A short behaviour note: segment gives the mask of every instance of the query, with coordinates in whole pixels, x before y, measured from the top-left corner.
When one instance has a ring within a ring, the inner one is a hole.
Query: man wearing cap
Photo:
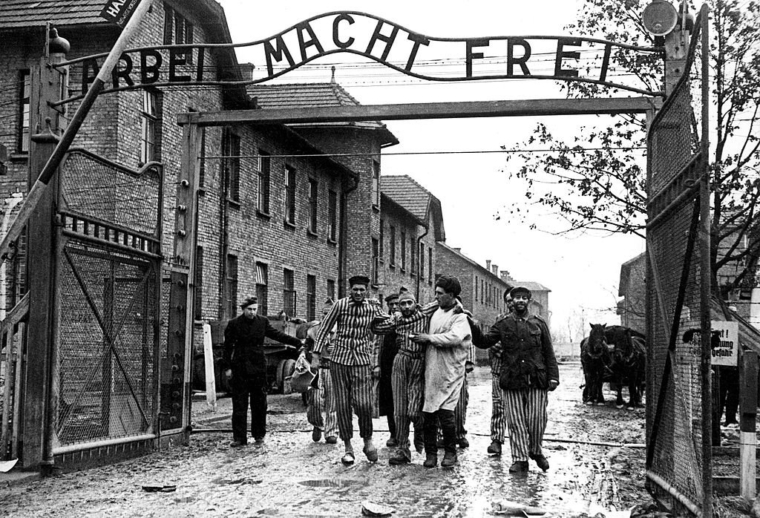
[[[507,316],[497,321],[485,335],[474,332],[474,344],[481,348],[488,348],[500,342],[502,346],[502,364],[499,381],[504,397],[507,421],[509,427],[511,450],[513,463],[509,469],[510,473],[524,473],[528,471],[528,458],[532,458],[543,471],[548,470],[549,464],[542,450],[542,441],[547,422],[547,411],[548,391],[553,391],[559,384],[559,373],[551,338],[547,324],[540,316],[528,314],[528,305],[532,295],[529,289],[523,286],[516,286],[510,292],[514,308]]]
[[[263,348],[264,338],[267,337],[282,343],[296,347],[301,346],[301,340],[273,328],[267,318],[257,315],[258,307],[257,297],[253,296],[246,299],[240,306],[243,310],[243,314],[231,320],[225,328],[224,354],[222,364],[230,381],[233,407],[232,419],[233,437],[232,447],[244,446],[247,442],[246,424],[249,401],[251,409],[251,433],[257,445],[262,444],[266,431],[267,396],[266,361]]]
[[[345,444],[345,452],[341,460],[346,465],[354,464],[355,458],[351,442],[353,434],[352,416],[355,411],[359,419],[359,431],[364,443],[363,451],[370,462],[376,462],[378,457],[376,449],[372,441],[373,427],[372,423],[373,405],[373,378],[379,377],[378,353],[374,336],[370,328],[374,318],[385,315],[378,301],[366,298],[370,279],[365,276],[354,276],[349,279],[351,294],[337,301],[324,319],[316,340],[312,358],[312,367],[316,368],[319,364],[320,356],[327,347],[331,330],[336,325],[330,369],[334,390],[339,432]]]
[[[396,428],[395,437],[397,448],[388,461],[392,465],[401,465],[411,462],[411,457],[409,436],[411,423],[414,427],[414,443],[418,452],[422,452],[424,445],[422,434],[422,407],[424,392],[424,360],[425,346],[412,340],[415,335],[427,332],[430,317],[438,308],[438,302],[430,303],[423,308],[419,307],[414,296],[407,291],[398,295],[399,312],[382,321],[377,321],[373,326],[374,331],[385,336],[386,340],[390,332],[395,334],[398,350],[393,362],[392,371],[393,394]]]
[[[441,467],[453,467],[457,462],[456,444],[457,440],[454,410],[459,400],[464,381],[465,367],[468,351],[464,344],[472,336],[466,314],[456,312],[456,297],[461,291],[461,285],[456,277],[440,276],[436,283],[435,294],[439,307],[431,317],[427,333],[418,334],[412,337],[412,341],[426,346],[425,359],[425,386],[423,410],[424,428],[424,438],[426,457],[423,466],[431,469],[437,465],[437,430],[439,422],[443,433],[445,454]]]
[[[395,357],[398,350],[398,346],[395,332],[390,330],[389,334],[378,337],[380,376],[378,388],[379,410],[379,416],[386,416],[387,420],[390,437],[386,443],[387,447],[396,447],[396,425],[394,415],[394,402],[392,382],[392,371]],[[392,315],[398,311],[398,307],[399,295],[394,293],[389,295],[384,299],[388,307],[388,312]]]

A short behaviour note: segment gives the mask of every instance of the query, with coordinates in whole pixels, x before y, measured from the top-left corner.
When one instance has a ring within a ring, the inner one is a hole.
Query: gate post
[[[199,154],[202,130],[194,123],[183,125],[183,142],[182,161],[177,180],[173,253],[170,259],[171,283],[169,298],[168,323],[167,358],[162,358],[161,379],[161,431],[171,430],[184,434],[183,441],[187,441],[189,434],[191,394],[191,374],[193,351],[194,287],[193,283],[195,269],[197,190],[200,173]]]
[[[756,431],[758,372],[758,354],[753,351],[744,351],[741,356],[740,381],[741,385],[740,420],[740,480],[741,496],[750,501],[754,500],[756,495],[756,460],[757,440]]]
[[[54,176],[32,214],[27,225],[27,258],[29,309],[24,385],[22,467],[29,468],[39,465],[43,471],[51,469],[53,461],[50,432],[57,415],[57,392],[58,388],[56,348],[54,341],[54,311],[56,296],[55,263],[55,230],[54,226],[55,204],[58,194],[58,175]],[[64,61],[68,43],[60,37],[50,42],[50,56],[41,58],[31,77],[30,107],[29,188],[33,185],[56,147],[61,132],[59,112],[49,104],[59,100],[66,75],[52,65]]]

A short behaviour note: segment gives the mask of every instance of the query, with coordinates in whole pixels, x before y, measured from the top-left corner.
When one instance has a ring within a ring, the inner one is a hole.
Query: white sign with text
[[[739,344],[738,333],[738,323],[725,321],[711,321],[712,331],[719,333],[720,341],[712,349],[711,361],[712,365],[721,366],[729,366],[736,367],[738,364]]]

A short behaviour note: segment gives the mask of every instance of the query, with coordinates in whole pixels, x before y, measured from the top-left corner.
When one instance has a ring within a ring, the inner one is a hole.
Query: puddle
[[[260,479],[255,479],[248,477],[241,477],[243,478],[231,479],[219,478],[212,480],[212,483],[219,485],[237,485],[248,484],[252,485],[259,484],[263,481]]]
[[[367,485],[366,481],[361,480],[343,479],[318,479],[316,480],[307,480],[299,481],[298,484],[309,487],[339,487],[362,486]]]

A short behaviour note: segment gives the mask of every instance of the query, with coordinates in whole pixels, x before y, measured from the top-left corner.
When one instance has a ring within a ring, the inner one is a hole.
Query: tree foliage
[[[711,150],[712,257],[714,274],[726,266],[742,265],[731,277],[730,289],[746,283],[755,285],[754,273],[760,253],[760,205],[760,137],[758,113],[760,106],[760,4],[755,0],[710,0]],[[527,222],[538,208],[547,209],[563,217],[566,224],[561,232],[596,231],[633,234],[644,237],[646,221],[646,121],[644,116],[599,117],[601,124],[581,128],[569,140],[558,137],[544,124],[538,124],[528,139],[510,150],[506,168],[510,178],[522,179],[525,187],[525,206],[506,215]],[[630,0],[611,2],[605,0],[584,0],[576,23],[567,27],[570,34],[641,46],[655,46],[655,40],[642,26],[641,14],[648,0]],[[646,56],[621,49],[613,59],[621,65],[617,72],[633,83],[655,91],[664,90],[662,57],[656,54]],[[595,97],[620,95],[612,88],[598,84],[570,83],[563,86],[569,97]],[[527,148],[552,149],[546,155],[519,151]],[[600,64],[592,62],[582,66],[591,68]]]

